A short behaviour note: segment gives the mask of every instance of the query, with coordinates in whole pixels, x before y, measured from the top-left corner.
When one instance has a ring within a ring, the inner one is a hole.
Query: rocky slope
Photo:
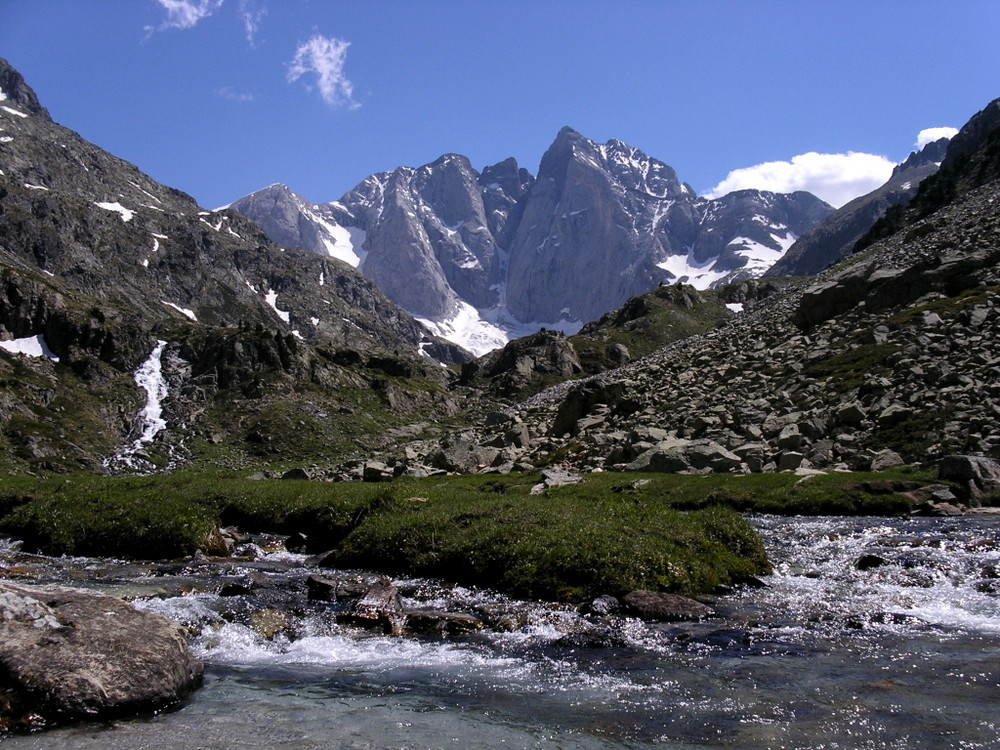
[[[53,122],[16,71],[0,60],[0,383],[0,443],[11,466],[94,467],[142,434],[152,415],[139,415],[144,401],[175,427],[174,446],[200,432],[227,446],[269,439],[267,423],[286,415],[276,402],[303,390],[315,413],[339,413],[345,393],[364,394],[377,381],[384,397],[396,387],[395,403],[431,397],[429,391],[443,388],[440,363],[461,362],[468,354],[438,338],[388,300],[369,279],[338,260],[275,246],[253,224],[234,211],[203,212],[189,196],[161,184]],[[304,413],[295,420],[334,442],[342,425]],[[267,450],[278,453],[310,430],[274,437]],[[433,387],[413,386],[411,399],[392,380],[429,377]],[[146,393],[153,384],[169,392],[169,398]],[[230,407],[234,397],[247,402],[239,415]],[[343,388],[338,397],[316,388]],[[135,380],[147,364],[144,386]]]
[[[951,141],[940,168],[931,178],[924,181],[909,204],[892,207],[855,246],[855,252],[860,252],[873,243],[918,222],[971,190],[1000,178],[1000,98],[992,102],[972,118]]]
[[[746,190],[712,201],[698,198],[669,166],[619,141],[596,143],[565,127],[542,158],[537,178],[510,159],[476,173],[466,157],[450,154],[418,169],[404,168],[370,177],[337,202],[313,205],[282,186],[272,186],[235,202],[231,207],[254,220],[276,241],[349,261],[369,276],[395,303],[433,325],[438,333],[482,354],[514,337],[546,327],[570,332],[663,282],[685,281],[701,289],[762,274],[794,241],[833,210],[807,192],[784,195]]]
[[[769,277],[792,276],[811,276],[851,254],[857,241],[893,206],[905,205],[915,196],[922,181],[937,170],[948,147],[948,139],[940,139],[913,153],[894,169],[890,179],[876,190],[850,201],[794,242],[786,254],[764,273]]]
[[[878,468],[900,462],[932,463],[949,454],[968,453],[1000,458],[1000,230],[1000,181],[993,178],[809,281],[800,281],[764,297],[713,330],[677,342],[643,358],[597,376],[567,381],[492,416],[479,427],[417,449],[396,461],[425,461],[446,468],[487,471],[558,462],[578,468],[671,471],[767,471],[808,468]],[[963,152],[961,164],[973,165],[973,178],[959,168],[928,179],[925,190],[939,192],[933,181],[970,185],[976,175],[991,174],[996,165],[995,134],[975,118],[956,140]]]

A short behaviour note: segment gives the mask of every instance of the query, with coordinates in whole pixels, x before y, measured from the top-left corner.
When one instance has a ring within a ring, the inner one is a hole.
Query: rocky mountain
[[[810,281],[800,280],[767,291],[744,289],[745,309],[703,333],[678,340],[642,358],[587,378],[564,345],[549,348],[548,367],[566,365],[573,377],[528,399],[514,401],[473,428],[409,448],[399,463],[427,462],[440,467],[473,471],[499,471],[555,463],[572,469],[687,472],[877,469],[905,462],[933,464],[952,454],[1000,458],[1000,180],[997,141],[1000,130],[983,127],[984,118],[998,110],[996,101],[961,131],[949,148],[941,171],[926,180],[914,202],[900,214],[919,217]],[[966,476],[969,502],[976,502],[984,485],[975,481],[974,459]],[[950,195],[956,196],[923,215],[921,196]],[[539,360],[546,341],[512,354]],[[493,367],[505,354],[482,362]]]
[[[276,241],[349,261],[371,278],[391,299],[447,337],[480,354],[497,347],[516,335],[531,333],[543,327],[570,332],[661,283],[686,282],[702,289],[762,274],[800,236],[833,211],[829,206],[807,192],[782,195],[746,189],[712,201],[700,198],[665,164],[619,141],[598,144],[565,127],[544,155],[536,178],[510,159],[477,172],[465,157],[450,154],[418,169],[406,168],[372,176],[334,203],[311,204],[281,186],[273,186],[236,201],[231,207],[255,221]]]
[[[438,338],[385,297],[369,278],[339,260],[275,246],[253,224],[235,211],[204,211],[187,195],[167,187],[52,121],[22,77],[4,61],[0,61],[0,440],[7,461],[62,468],[82,465],[93,469],[128,446],[148,447],[172,434],[172,451],[193,435],[205,435],[213,443],[278,454],[300,442],[312,429],[332,442],[343,440],[346,421],[344,397],[367,399],[369,390],[398,411],[444,387],[441,364],[463,362],[468,353]],[[275,420],[301,427],[271,434]],[[406,385],[414,376],[424,379],[419,389]],[[245,403],[242,412],[232,410],[233,398]]]
[[[913,153],[893,170],[889,180],[874,191],[850,201],[796,240],[787,253],[764,273],[767,277],[790,276],[811,276],[851,254],[855,245],[891,207],[906,204],[915,196],[920,185],[925,178],[937,171],[948,147],[948,139],[940,139]]]
[[[970,120],[950,142],[940,169],[930,178],[921,183],[917,193],[908,204],[894,207],[887,212],[855,246],[855,252],[859,252],[881,239],[890,236],[906,227],[915,225],[929,215],[970,191],[1000,178],[1000,99],[993,101]]]

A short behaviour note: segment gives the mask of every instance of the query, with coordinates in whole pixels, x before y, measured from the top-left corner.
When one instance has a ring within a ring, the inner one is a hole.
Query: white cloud
[[[789,161],[774,161],[731,171],[725,179],[704,195],[709,198],[716,198],[739,189],[756,189],[785,193],[801,190],[811,192],[830,204],[838,208],[854,198],[874,190],[886,182],[896,164],[883,156],[865,153],[827,154],[811,152],[795,156]]]
[[[922,130],[918,133],[915,145],[920,149],[929,144],[942,138],[950,139],[958,133],[958,129],[951,127],[936,127]]]
[[[355,109],[361,106],[353,100],[353,85],[345,76],[343,70],[347,52],[350,43],[336,38],[315,35],[297,48],[294,59],[289,65],[287,77],[289,82],[294,82],[307,73],[316,74],[316,85],[323,100],[330,106]]]
[[[172,28],[185,29],[190,28],[211,15],[222,6],[224,0],[156,0],[167,11],[167,19],[161,28]]]
[[[254,94],[235,91],[228,87],[222,87],[212,92],[217,96],[223,99],[236,102],[251,102],[255,100]]]
[[[259,7],[254,0],[240,0],[239,5],[239,13],[243,21],[246,33],[247,40],[251,47],[255,47],[256,35],[261,20],[267,13],[266,7]]]

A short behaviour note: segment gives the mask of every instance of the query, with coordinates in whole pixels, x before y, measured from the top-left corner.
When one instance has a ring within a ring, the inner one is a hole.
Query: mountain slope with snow
[[[372,175],[334,203],[312,204],[282,186],[272,186],[235,201],[231,207],[257,222],[274,242],[348,260],[373,280],[388,297],[444,337],[479,355],[544,327],[574,334],[582,325],[659,284],[683,281],[702,289],[760,275],[799,237],[833,210],[808,192],[783,195],[747,189],[715,200],[699,198],[669,166],[620,141],[594,142],[565,127],[542,158],[537,178],[510,159],[477,172],[465,157],[450,153],[425,166]]]

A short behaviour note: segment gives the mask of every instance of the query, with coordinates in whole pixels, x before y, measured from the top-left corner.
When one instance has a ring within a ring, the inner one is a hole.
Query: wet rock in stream
[[[107,718],[163,708],[182,699],[201,683],[203,665],[189,654],[185,630],[164,617],[140,611],[118,599],[103,594],[57,586],[30,586],[0,581],[0,725],[21,728],[84,718]]]

